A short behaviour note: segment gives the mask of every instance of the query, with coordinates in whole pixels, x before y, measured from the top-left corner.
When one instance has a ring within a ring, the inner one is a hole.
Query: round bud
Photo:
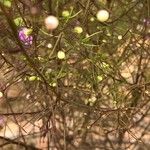
[[[30,81],[34,81],[38,78],[35,76],[31,76],[27,79]]]
[[[123,36],[122,38],[122,35],[119,35],[118,38],[118,40],[122,40]]]
[[[45,18],[45,25],[48,30],[53,30],[57,28],[59,24],[59,22],[57,18],[58,17],[53,16],[49,16]]]
[[[49,49],[53,47],[51,43],[48,43],[47,45],[47,49],[48,47]]]
[[[59,59],[64,59],[65,57],[65,53],[62,51],[58,51],[57,56]]]
[[[99,75],[98,74],[97,79],[98,81],[102,81],[103,79],[103,77]]]
[[[91,17],[90,20],[92,22],[96,19],[93,17]]]
[[[52,87],[56,87],[57,85],[58,84],[54,82],[53,84],[52,82]]]
[[[104,22],[108,20],[109,18],[109,12],[106,10],[99,10],[96,15],[98,20],[101,22]]]
[[[62,12],[62,16],[65,17],[69,17],[70,15],[69,11],[66,10]]]
[[[77,25],[74,29],[74,32],[80,34],[84,31],[83,30],[82,27],[78,26]]]

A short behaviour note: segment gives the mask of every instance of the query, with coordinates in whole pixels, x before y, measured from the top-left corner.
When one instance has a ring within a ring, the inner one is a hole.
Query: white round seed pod
[[[59,24],[59,19],[58,21],[57,17],[53,16],[49,16],[45,18],[45,25],[48,30],[53,30],[57,28]]]

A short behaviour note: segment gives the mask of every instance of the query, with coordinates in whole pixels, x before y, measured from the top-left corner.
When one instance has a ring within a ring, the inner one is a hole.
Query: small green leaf
[[[24,24],[23,19],[20,17],[18,17],[14,19],[14,24],[15,22],[16,26],[20,26]]]
[[[1,3],[3,3],[3,5],[9,8],[11,7],[12,1],[13,0],[0,0]]]
[[[60,74],[59,75],[57,78],[62,78],[66,76],[66,72],[63,72]]]

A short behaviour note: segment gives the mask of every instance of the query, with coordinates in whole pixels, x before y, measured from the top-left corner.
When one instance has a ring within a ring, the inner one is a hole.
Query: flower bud
[[[106,10],[99,10],[96,15],[98,20],[101,22],[104,22],[108,20],[109,18],[109,12]]]
[[[65,57],[65,53],[62,51],[58,51],[57,56],[59,59],[64,59]]]
[[[80,34],[84,31],[83,30],[82,27],[78,26],[77,25],[74,29],[74,32]]]
[[[62,12],[62,16],[65,17],[69,17],[70,15],[69,11],[66,10]]]

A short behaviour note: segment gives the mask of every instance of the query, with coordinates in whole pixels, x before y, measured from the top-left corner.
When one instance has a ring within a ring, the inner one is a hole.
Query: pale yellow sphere
[[[51,43],[48,43],[47,46],[49,49],[53,47]]]
[[[100,75],[98,75],[97,78],[98,81],[102,81],[103,79],[104,78]]]
[[[58,21],[57,17],[53,16],[49,16],[45,18],[45,25],[48,30],[53,30],[57,28],[59,24],[59,19]]]
[[[99,10],[96,15],[98,20],[101,22],[104,22],[108,20],[109,18],[109,12],[106,10]]]
[[[65,53],[62,51],[58,51],[57,56],[59,59],[64,59],[65,57]]]
[[[34,81],[38,78],[35,76],[31,76],[27,79],[29,79],[29,81]]]
[[[74,32],[80,34],[84,31],[83,30],[82,27],[78,26],[77,25],[74,29]]]
[[[70,12],[68,10],[64,10],[62,13],[62,16],[65,17],[69,17],[70,16]]]

